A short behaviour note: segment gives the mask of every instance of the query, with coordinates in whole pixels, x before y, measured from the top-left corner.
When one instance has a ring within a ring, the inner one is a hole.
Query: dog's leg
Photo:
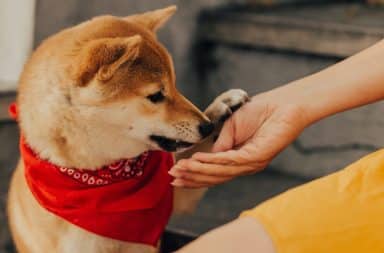
[[[214,100],[207,108],[204,112],[216,127],[213,133],[202,142],[194,147],[184,152],[176,154],[176,160],[178,160],[191,157],[195,152],[210,152],[216,137],[219,134],[223,124],[231,115],[234,112],[249,100],[248,94],[244,91],[240,89],[233,89],[223,93]],[[197,205],[197,204],[204,194],[207,188],[196,189],[175,188],[174,201],[174,213],[177,214],[189,213],[193,212]]]

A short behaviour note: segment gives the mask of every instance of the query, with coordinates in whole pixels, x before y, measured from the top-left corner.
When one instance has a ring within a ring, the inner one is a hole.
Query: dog
[[[18,253],[37,253],[48,252],[71,253],[75,252],[132,253],[157,252],[160,236],[171,214],[192,211],[205,190],[173,189],[170,184],[172,178],[166,173],[173,163],[173,155],[185,157],[196,151],[208,151],[213,142],[212,134],[219,131],[223,121],[237,108],[248,101],[247,93],[241,90],[230,90],[217,97],[204,113],[197,108],[177,91],[173,63],[169,53],[156,39],[156,31],[163,26],[176,10],[175,5],[166,8],[126,17],[100,16],[60,32],[45,40],[35,51],[25,66],[19,82],[17,102],[12,110],[18,122],[21,134],[20,149],[22,155],[11,181],[8,202],[9,224]]]

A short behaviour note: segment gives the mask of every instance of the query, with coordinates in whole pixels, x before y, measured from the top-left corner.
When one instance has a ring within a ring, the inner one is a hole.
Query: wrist
[[[270,112],[274,111],[278,109],[283,109],[292,112],[292,115],[296,115],[297,123],[302,126],[303,129],[322,118],[322,114],[316,109],[317,105],[316,106],[313,104],[320,104],[314,99],[308,99],[310,96],[309,91],[300,86],[299,83],[293,82],[288,84],[266,92],[261,94],[257,95],[255,99],[263,98],[267,100],[270,107]]]
[[[331,101],[327,101],[328,95],[323,94],[323,92],[320,87],[314,84],[311,84],[311,81],[306,79],[301,79],[288,84],[282,87],[282,90],[279,92],[286,93],[286,100],[289,101],[297,107],[298,107],[302,115],[303,120],[305,125],[308,126],[324,118],[333,113]]]
[[[324,76],[320,71],[319,73],[312,75],[306,77],[292,82],[271,91],[270,90],[271,95],[277,97],[279,101],[279,106],[288,106],[297,108],[296,110],[300,111],[302,120],[306,127],[322,119],[334,114],[351,108],[356,101],[358,95],[353,95],[347,94],[345,87],[337,87],[333,79]]]

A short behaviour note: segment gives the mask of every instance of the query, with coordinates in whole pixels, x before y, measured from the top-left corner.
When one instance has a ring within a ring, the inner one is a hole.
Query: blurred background
[[[179,10],[165,28],[160,31],[159,37],[174,57],[179,89],[202,109],[220,92],[233,87],[240,87],[253,94],[271,89],[329,66],[375,43],[384,37],[384,0],[348,1],[305,0],[143,0],[0,0],[0,141],[1,145],[0,156],[0,252],[9,253],[14,252],[6,223],[5,204],[9,179],[18,158],[18,126],[7,116],[7,106],[15,97],[18,77],[24,62],[34,47],[51,34],[100,14],[123,16],[176,4]],[[169,249],[170,245],[174,247],[210,229],[237,217],[240,212],[287,189],[340,169],[363,155],[380,148],[384,142],[383,130],[384,126],[384,104],[380,102],[334,116],[310,127],[290,146],[275,159],[267,170],[256,175],[240,178],[210,190],[200,205],[196,213],[189,217],[174,218],[169,225],[165,240]]]

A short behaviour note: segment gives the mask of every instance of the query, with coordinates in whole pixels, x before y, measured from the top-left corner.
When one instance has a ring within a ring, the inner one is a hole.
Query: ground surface
[[[169,225],[169,229],[174,229],[196,234],[200,234],[236,218],[242,211],[253,207],[265,200],[288,189],[306,182],[306,180],[293,177],[269,171],[266,171],[252,176],[242,177],[225,184],[211,188],[207,193],[201,202],[197,210],[193,215],[186,217],[178,217],[173,219]]]

